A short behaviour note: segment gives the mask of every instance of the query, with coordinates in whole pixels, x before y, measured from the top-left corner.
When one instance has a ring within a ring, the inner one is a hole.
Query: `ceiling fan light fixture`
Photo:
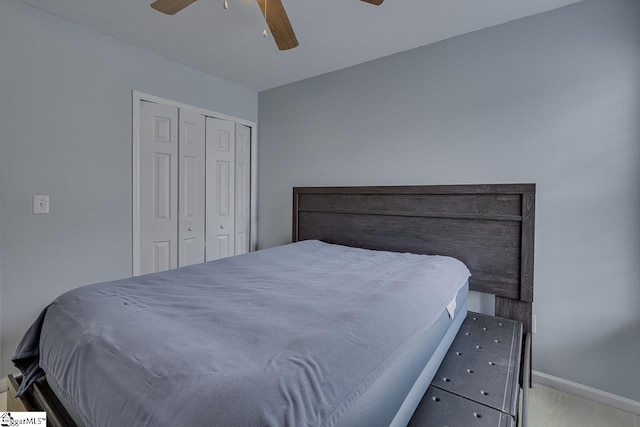
[[[298,46],[298,42],[281,0],[255,0],[263,13],[265,20],[265,28],[262,33],[263,37],[267,38],[269,31],[279,50],[288,50]],[[155,0],[151,5],[152,8],[160,12],[170,15],[174,15],[197,0]],[[382,4],[384,0],[360,0],[369,4],[378,5]],[[229,0],[223,0],[223,8],[228,11],[229,4]],[[269,12],[267,15],[267,7],[269,1]]]
[[[268,35],[267,30],[268,25],[267,18],[267,0],[264,0],[264,19],[265,27],[263,30],[262,34],[264,38],[267,38]]]

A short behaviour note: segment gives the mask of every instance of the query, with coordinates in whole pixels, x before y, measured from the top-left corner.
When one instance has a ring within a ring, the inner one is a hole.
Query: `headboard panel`
[[[372,249],[453,256],[464,262],[471,270],[470,289],[496,295],[496,315],[522,320],[528,332],[531,327],[531,303],[533,299],[533,267],[535,196],[535,184],[496,184],[491,185],[415,186],[351,187],[297,187],[293,189],[293,241],[316,239],[338,244]]]

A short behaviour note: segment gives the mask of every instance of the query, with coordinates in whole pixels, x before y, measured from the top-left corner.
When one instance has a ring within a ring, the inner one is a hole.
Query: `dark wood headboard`
[[[316,239],[331,243],[370,249],[452,256],[464,262],[471,271],[470,289],[495,295],[495,315],[523,321],[526,332],[531,332],[533,292],[534,232],[535,214],[535,184],[493,184],[485,185],[338,187],[294,187],[293,192],[293,241]]]

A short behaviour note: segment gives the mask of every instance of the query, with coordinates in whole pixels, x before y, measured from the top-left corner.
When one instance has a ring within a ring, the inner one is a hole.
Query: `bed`
[[[523,321],[526,331],[530,326],[533,274],[533,225],[535,185],[517,185],[294,188],[292,245],[216,262],[210,272],[211,263],[117,282],[101,287],[86,287],[72,297],[89,311],[91,297],[104,293],[134,314],[146,305],[172,305],[166,302],[152,302],[151,295],[159,290],[179,301],[182,295],[173,294],[173,283],[193,281],[202,284],[202,276],[215,274],[230,282],[234,274],[245,269],[247,259],[256,266],[243,283],[262,291],[258,284],[268,265],[275,264],[282,293],[287,295],[286,305],[320,314],[312,322],[328,321],[327,325],[348,332],[335,340],[328,328],[316,330],[301,317],[273,322],[285,334],[269,338],[269,342],[293,336],[284,347],[289,349],[299,342],[311,346],[305,353],[304,346],[273,361],[273,366],[283,366],[283,360],[304,374],[288,378],[287,369],[273,371],[271,382],[252,375],[261,369],[247,369],[251,376],[240,381],[222,376],[212,383],[180,383],[181,375],[171,375],[153,360],[141,360],[135,349],[137,338],[133,338],[119,356],[114,348],[122,345],[100,335],[110,326],[104,318],[96,322],[95,333],[71,335],[69,341],[57,347],[39,336],[49,328],[43,318],[34,324],[38,345],[21,347],[19,364],[38,352],[48,355],[85,340],[92,365],[61,357],[60,370],[45,363],[46,377],[32,364],[22,364],[24,386],[41,376],[23,395],[28,405],[59,413],[60,425],[96,425],[87,412],[103,413],[101,420],[117,419],[113,410],[103,407],[104,394],[87,396],[89,410],[78,407],[78,401],[73,383],[84,382],[98,389],[116,384],[133,389],[133,395],[123,395],[116,403],[127,417],[138,417],[135,425],[157,425],[177,413],[194,423],[214,419],[221,425],[407,425],[466,316],[466,291],[470,289],[496,294],[496,315]],[[459,266],[449,286],[427,292],[434,298],[408,294],[395,302],[396,312],[376,304],[397,298],[398,281],[418,288],[423,275],[405,267],[412,263],[403,258],[400,265],[382,273],[374,268],[385,266],[405,251],[411,260],[424,254],[441,261],[450,257],[460,260],[472,271],[469,279]],[[256,299],[228,286],[222,293],[230,294],[235,303],[220,317],[223,342],[230,342],[234,325],[247,321],[242,316],[229,322],[238,311],[238,302],[258,312],[254,317],[268,319],[263,311],[280,312],[278,304],[261,306],[265,293]],[[186,331],[199,316],[210,322],[203,296],[182,303],[200,308],[184,322],[176,318],[177,343],[159,343],[160,352],[189,346]],[[377,261],[364,261],[381,293],[371,293],[355,279],[363,273],[349,268],[362,263],[341,262],[364,252],[371,252]],[[312,294],[298,293],[296,266],[311,266],[315,275],[328,280]],[[374,310],[352,307],[327,315],[328,308],[315,307],[312,301],[327,288],[335,298],[330,307],[340,306],[339,301],[364,302]],[[356,323],[351,312],[360,312],[375,331],[383,330],[384,340],[368,335],[363,347],[349,347],[362,332],[349,326]],[[158,388],[165,390],[177,386],[178,403],[165,402],[160,408],[141,413],[140,408]],[[207,366],[207,345],[200,347],[203,373],[233,371],[233,366]],[[148,365],[153,378],[165,380],[139,387],[150,375],[137,378],[136,364]],[[103,359],[120,358],[120,366],[93,376]],[[58,327],[67,327],[75,311],[67,309],[58,312]],[[215,406],[204,391],[220,382],[225,394],[217,394]],[[247,339],[261,349],[260,340],[269,329],[267,320],[263,328]],[[341,270],[341,285],[333,288],[323,287],[337,278],[325,276],[331,270]],[[149,286],[140,294],[129,295],[124,290],[141,281]],[[241,357],[250,350],[232,346],[236,358],[251,367],[252,362]],[[244,418],[249,406],[261,409],[254,418]],[[354,353],[378,353],[371,361]],[[340,247],[340,253],[327,252],[329,248]],[[287,408],[281,413],[271,411],[275,407]],[[181,366],[180,374],[194,369]],[[357,380],[350,381],[354,371],[358,371]],[[136,316],[122,320],[135,323]],[[329,365],[338,370],[327,374]],[[194,416],[198,408],[208,409]],[[110,345],[94,345],[97,340]],[[399,310],[411,315],[398,316]],[[246,394],[253,387],[258,393]],[[315,331],[297,336],[300,331]],[[387,341],[399,334],[401,339]],[[107,350],[114,352],[99,358]],[[245,381],[245,389],[236,385]]]

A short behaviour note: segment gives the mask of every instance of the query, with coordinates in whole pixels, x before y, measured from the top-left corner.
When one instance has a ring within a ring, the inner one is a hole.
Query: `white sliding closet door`
[[[235,254],[238,255],[246,253],[250,251],[250,213],[251,197],[250,190],[251,168],[251,128],[241,124],[236,124],[235,193]]]
[[[140,113],[140,162],[139,166],[140,178],[140,273],[157,272],[177,267],[178,255],[177,203],[178,165],[178,108],[147,102],[141,102]]]
[[[179,146],[179,189],[178,193],[179,205],[178,240],[179,240],[178,263],[180,267],[204,262],[205,250],[205,116],[184,109],[179,109],[179,133],[180,137]]]
[[[250,252],[252,243],[252,204],[256,201],[250,185],[255,178],[252,172],[253,129],[232,119],[221,119],[208,116],[206,111],[180,104],[167,105],[160,99],[151,103],[139,98],[139,109],[134,108],[134,127],[139,122],[139,128],[133,138],[133,191],[135,199],[133,206],[133,274],[146,274]]]
[[[206,122],[206,254],[206,260],[209,261],[234,255],[235,249],[235,122],[207,117]]]

